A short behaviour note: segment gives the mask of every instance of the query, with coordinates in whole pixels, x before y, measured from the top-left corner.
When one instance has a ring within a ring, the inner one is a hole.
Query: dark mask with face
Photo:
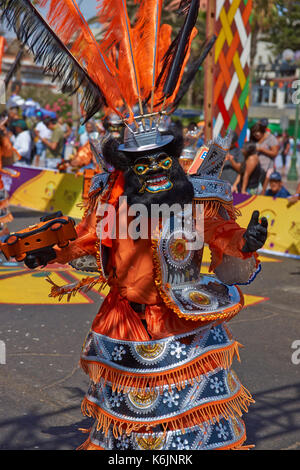
[[[182,205],[191,203],[194,195],[193,187],[187,178],[178,160],[181,153],[183,139],[174,132],[174,140],[164,147],[142,152],[122,152],[118,150],[118,144],[111,139],[105,145],[103,149],[103,153],[106,160],[115,168],[123,171],[125,180],[124,195],[127,196],[128,205],[139,204],[143,204],[150,210],[152,204],[167,204],[169,205],[178,204]]]

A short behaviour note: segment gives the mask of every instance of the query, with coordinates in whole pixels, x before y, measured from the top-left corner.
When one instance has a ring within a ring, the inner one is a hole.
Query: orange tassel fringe
[[[125,432],[128,436],[133,432],[137,432],[143,429],[149,430],[159,424],[161,425],[165,434],[169,430],[176,430],[180,429],[183,434],[186,428],[192,427],[206,421],[211,421],[215,420],[219,422],[221,417],[227,419],[231,418],[234,419],[237,415],[242,417],[242,411],[248,412],[248,406],[254,401],[248,391],[242,385],[240,391],[234,396],[226,400],[202,405],[197,409],[189,411],[182,415],[175,418],[153,421],[148,424],[141,422],[132,422],[118,419],[110,415],[95,404],[91,402],[85,397],[82,403],[81,408],[83,415],[97,420],[97,431],[102,430],[107,437],[110,427],[115,438],[119,437]]]
[[[89,437],[84,443],[79,446],[76,450],[85,450],[89,451],[96,450],[105,450],[105,449],[92,443]]]
[[[232,202],[226,202],[219,200],[213,199],[215,200],[205,199],[194,199],[194,204],[204,204],[204,216],[208,218],[218,217],[221,207],[222,207],[226,210],[229,216],[232,220],[236,220],[240,215],[241,217],[241,211],[235,207],[234,207]]]
[[[11,213],[8,213],[8,214],[2,217],[0,217],[0,223],[2,223],[3,224],[12,222],[14,219]]]
[[[49,276],[46,279],[52,286],[49,296],[55,298],[57,297],[60,302],[64,296],[67,295],[67,301],[69,302],[71,298],[77,294],[78,292],[82,292],[86,293],[93,288],[98,284],[100,284],[98,288],[99,292],[106,287],[107,283],[105,279],[100,276],[96,278],[94,276],[93,278],[89,277],[83,279],[77,283],[63,286],[59,286],[54,283]]]
[[[227,369],[231,366],[234,356],[240,361],[239,352],[239,347],[241,346],[238,342],[234,342],[233,344],[226,348],[208,353],[198,358],[185,366],[157,374],[141,375],[124,372],[105,365],[83,359],[80,360],[80,364],[85,373],[89,376],[94,383],[98,383],[102,379],[105,383],[109,382],[112,386],[113,392],[121,393],[119,392],[127,393],[133,389],[145,391],[148,390],[152,391],[157,387],[162,394],[164,386],[168,385],[170,390],[172,385],[175,385],[178,390],[185,388],[186,383],[193,385],[201,375],[205,374],[218,367]]]

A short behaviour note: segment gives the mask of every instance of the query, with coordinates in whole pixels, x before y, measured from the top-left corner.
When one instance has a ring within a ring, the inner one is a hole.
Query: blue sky
[[[80,5],[80,8],[84,16],[87,20],[96,15],[97,9],[96,11],[96,7],[98,2],[97,0],[77,0],[78,5]],[[14,37],[14,34],[11,30],[7,30],[6,25],[5,23],[4,28],[8,37]],[[43,10],[40,11],[43,12]]]
[[[77,0],[78,4],[82,5],[79,7],[87,20],[96,14],[96,10],[97,0],[82,0],[80,3],[80,0]]]

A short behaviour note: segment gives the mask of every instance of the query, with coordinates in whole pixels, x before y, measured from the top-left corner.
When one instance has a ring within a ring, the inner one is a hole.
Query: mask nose
[[[155,171],[156,170],[160,167],[159,166],[157,162],[152,162],[150,166],[150,169]]]

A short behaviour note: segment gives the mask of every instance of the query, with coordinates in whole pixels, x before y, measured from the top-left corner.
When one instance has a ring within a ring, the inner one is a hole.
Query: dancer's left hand
[[[262,248],[267,238],[268,232],[267,234],[268,222],[264,216],[259,223],[259,211],[254,211],[247,229],[243,236],[245,240],[244,248],[243,246],[242,251],[245,252],[254,252]]]

